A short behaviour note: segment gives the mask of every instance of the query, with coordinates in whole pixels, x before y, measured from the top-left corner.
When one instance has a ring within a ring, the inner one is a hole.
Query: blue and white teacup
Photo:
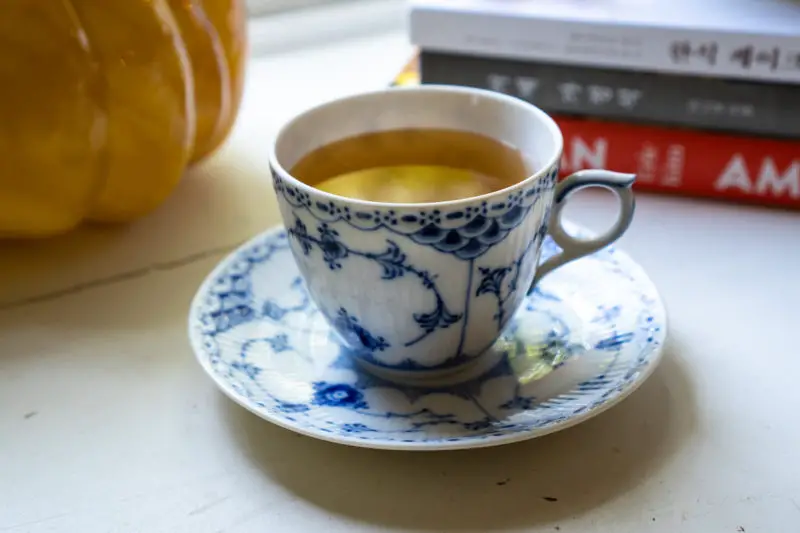
[[[280,212],[290,237],[292,251],[313,300],[349,350],[370,370],[404,379],[441,377],[475,363],[493,344],[534,285],[543,276],[570,261],[599,250],[621,237],[634,216],[633,175],[592,169],[578,172],[556,183],[564,140],[558,126],[545,112],[522,100],[485,90],[447,86],[422,86],[390,89],[342,98],[307,110],[286,124],[277,136],[270,159]],[[325,193],[297,180],[288,172],[303,156],[324,145],[358,134],[408,128],[442,128],[480,133],[509,144],[541,164],[533,175],[506,189],[473,198],[424,204],[400,204],[369,202]],[[622,204],[617,221],[608,232],[590,241],[571,238],[561,225],[560,214],[571,193],[586,186],[612,189]],[[548,232],[563,251],[539,264],[542,242]]]

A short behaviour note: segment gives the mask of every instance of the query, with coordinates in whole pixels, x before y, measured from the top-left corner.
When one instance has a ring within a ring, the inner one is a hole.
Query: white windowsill
[[[269,16],[275,13],[311,7],[326,4],[356,1],[359,0],[244,0],[248,14],[252,17]]]
[[[249,23],[251,55],[255,56],[283,52],[311,46],[324,46],[340,40],[406,30],[408,3],[404,0],[359,0],[328,3],[252,18]]]

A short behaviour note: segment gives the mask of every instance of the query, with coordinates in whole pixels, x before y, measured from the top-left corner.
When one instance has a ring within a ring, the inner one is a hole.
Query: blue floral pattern
[[[191,308],[190,337],[200,362],[221,388],[238,402],[267,419],[309,435],[362,446],[400,449],[458,448],[515,441],[542,434],[605,409],[629,393],[656,366],[665,334],[665,313],[655,288],[637,264],[612,247],[576,262],[548,276],[515,314],[486,359],[491,363],[484,371],[453,386],[419,387],[397,384],[363,371],[348,348],[340,343],[309,297],[290,252],[287,232],[280,230],[260,235],[225,260],[202,286]],[[359,319],[340,309],[337,315],[358,338],[361,345],[378,351],[388,342],[377,333],[359,329]],[[504,298],[515,273],[487,274],[483,295]],[[311,246],[341,263],[351,251],[335,245],[323,249],[314,241]],[[568,297],[572,286],[582,287],[580,313],[573,308]],[[543,396],[539,383],[545,375],[558,392]],[[547,238],[542,249],[544,258],[559,251]],[[594,305],[594,314],[586,316],[587,305]]]
[[[349,315],[345,308],[340,308],[337,317],[333,321],[334,325],[342,335],[347,343],[351,348],[355,346],[369,353],[373,353],[376,351],[382,351],[390,346],[383,337],[375,337],[361,325],[355,317]]]
[[[361,392],[350,385],[341,383],[333,384],[322,382],[313,383],[314,393],[312,400],[313,405],[332,407],[341,407],[355,409],[366,409],[367,405]]]
[[[350,256],[356,256],[375,262],[381,269],[381,279],[392,280],[408,275],[417,277],[423,287],[434,295],[434,307],[429,311],[414,313],[413,318],[422,330],[419,335],[403,343],[407,347],[412,346],[439,329],[446,328],[460,321],[463,315],[451,312],[445,304],[432,275],[409,264],[406,255],[394,241],[387,240],[385,251],[377,253],[355,250],[341,242],[338,231],[329,227],[328,223],[321,223],[317,229],[318,236],[310,235],[306,226],[298,217],[288,234],[297,240],[306,256],[316,247],[322,252],[323,259],[331,270],[338,270],[342,268],[342,260]],[[381,337],[377,340],[344,309],[340,307],[337,317],[332,322],[345,339],[361,341],[350,345],[362,347],[371,353],[388,348],[389,344]],[[369,358],[371,363],[386,366],[374,358]]]
[[[481,278],[475,293],[475,297],[487,294],[494,295],[497,302],[497,311],[494,317],[497,323],[498,332],[503,329],[510,314],[508,303],[517,295],[519,279],[523,263],[529,254],[535,251],[546,235],[546,226],[542,226],[542,228],[528,244],[518,258],[510,265],[498,267],[478,267]]]
[[[350,259],[366,259],[380,269],[380,279],[386,281],[417,279],[419,290],[407,298],[415,307],[395,305],[391,312],[409,317],[403,322],[379,320],[386,302],[373,303],[366,299],[343,303],[340,292],[330,287],[338,283],[324,277],[326,288],[312,286],[311,290],[329,295],[322,311],[353,350],[368,363],[389,370],[412,371],[419,373],[448,370],[472,361],[485,350],[490,339],[483,332],[473,338],[467,335],[471,312],[488,305],[473,298],[486,294],[495,294],[498,308],[494,318],[500,331],[520,301],[516,286],[523,270],[530,274],[523,282],[530,283],[532,260],[527,259],[538,247],[547,231],[547,218],[558,171],[554,165],[525,189],[513,191],[491,201],[476,202],[459,208],[394,209],[390,207],[359,210],[349,204],[311,194],[274,173],[273,183],[290,236],[296,243],[294,250],[303,269],[315,269],[320,262],[332,273],[343,272],[348,280],[359,270],[347,270]],[[453,258],[463,266],[434,264],[427,268],[418,264],[420,246]],[[440,278],[460,276],[466,271],[467,287],[459,294],[444,295],[440,287]],[[520,258],[513,258],[519,238],[530,243]],[[416,361],[416,345],[424,342],[419,349],[432,356],[429,361]],[[514,232],[513,243],[495,254],[487,253],[505,241]],[[358,341],[383,338],[380,351]],[[510,262],[505,266],[475,267],[478,261]],[[459,329],[457,344],[448,331]],[[533,212],[536,220],[523,225]],[[356,321],[343,320],[342,312]],[[479,283],[477,294],[473,283]]]

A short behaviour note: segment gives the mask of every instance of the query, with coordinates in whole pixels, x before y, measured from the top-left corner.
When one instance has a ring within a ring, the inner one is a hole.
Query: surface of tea
[[[477,196],[503,189],[521,181],[534,172],[532,166],[517,149],[489,137],[470,132],[440,129],[404,129],[369,133],[339,140],[312,151],[301,159],[291,170],[293,176],[307,184],[329,193],[369,201],[392,203],[422,203],[455,200]]]

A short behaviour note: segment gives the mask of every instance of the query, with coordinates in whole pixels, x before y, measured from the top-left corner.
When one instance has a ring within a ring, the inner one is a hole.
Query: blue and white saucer
[[[373,448],[415,450],[442,450],[492,446],[538,437],[582,422],[613,406],[634,391],[657,366],[666,333],[666,314],[657,290],[641,268],[625,254],[611,247],[565,266],[546,276],[490,352],[484,372],[460,384],[443,387],[420,387],[397,384],[367,373],[352,361],[308,296],[290,251],[286,233],[281,227],[260,235],[226,258],[201,286],[190,311],[189,336],[199,362],[225,394],[260,417],[299,433],[337,443]],[[542,260],[559,251],[549,238],[542,249]]]

